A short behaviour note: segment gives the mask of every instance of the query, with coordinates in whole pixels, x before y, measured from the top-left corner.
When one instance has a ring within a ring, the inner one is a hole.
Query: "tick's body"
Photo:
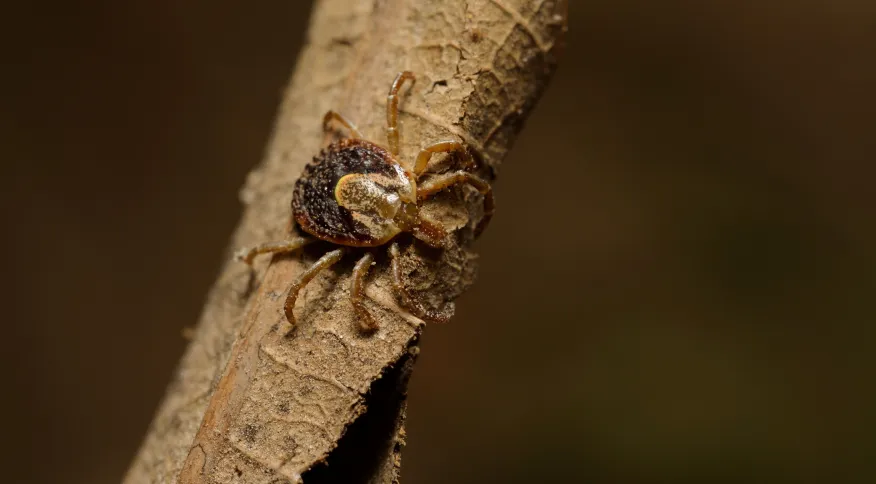
[[[296,184],[292,202],[292,206],[295,220],[303,230],[320,239],[346,246],[371,247],[382,245],[403,230],[394,219],[403,205],[412,205],[416,209],[416,187],[414,181],[388,151],[370,142],[359,139],[343,139],[324,150],[307,166]],[[368,210],[367,203],[376,204],[385,201],[382,213],[376,210]]]
[[[327,131],[334,120],[350,130],[351,136],[334,143],[325,149],[308,164],[295,186],[292,202],[293,217],[301,229],[315,238],[341,246],[327,253],[293,283],[286,300],[285,313],[289,322],[294,324],[294,308],[299,290],[322,270],[338,262],[351,247],[376,247],[391,243],[389,250],[392,261],[393,286],[401,302],[416,315],[426,320],[443,321],[444,317],[426,309],[407,293],[402,280],[398,259],[400,251],[395,238],[402,233],[411,233],[418,239],[435,248],[442,248],[449,233],[444,228],[420,218],[418,203],[455,184],[468,183],[484,194],[484,217],[478,229],[478,233],[492,214],[493,206],[491,188],[487,182],[473,174],[462,170],[432,175],[418,186],[419,177],[424,174],[432,154],[442,152],[458,152],[470,162],[471,156],[465,146],[456,141],[440,141],[424,148],[408,170],[396,158],[398,154],[398,92],[405,80],[413,80],[413,74],[404,71],[398,75],[390,90],[387,105],[387,126],[388,149],[363,139],[355,126],[337,113],[331,111],[325,115],[324,126]],[[366,329],[376,329],[376,325],[362,301],[363,284],[374,258],[372,251],[366,251],[354,267],[350,291],[352,303]],[[297,238],[265,244],[239,252],[238,257],[249,264],[257,254],[295,251],[313,239]]]

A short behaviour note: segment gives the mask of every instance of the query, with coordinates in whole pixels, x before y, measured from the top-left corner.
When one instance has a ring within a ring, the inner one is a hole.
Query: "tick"
[[[317,240],[326,241],[338,247],[326,253],[292,283],[284,304],[285,318],[295,326],[294,310],[297,297],[302,288],[322,271],[337,263],[348,253],[362,252],[353,269],[350,285],[350,300],[364,330],[374,330],[378,327],[363,301],[364,281],[373,263],[376,248],[388,245],[393,289],[399,302],[412,313],[426,321],[443,322],[447,317],[427,308],[406,290],[399,261],[400,253],[398,235],[406,233],[434,248],[443,248],[450,231],[445,227],[426,220],[420,216],[421,203],[448,188],[460,184],[469,184],[484,196],[484,215],[477,232],[481,231],[493,212],[493,200],[491,186],[487,181],[468,170],[475,164],[470,151],[464,144],[454,140],[439,141],[425,146],[412,163],[402,164],[399,159],[398,106],[399,92],[406,81],[414,82],[415,76],[406,70],[398,74],[391,86],[387,100],[387,147],[365,140],[354,124],[338,113],[330,110],[324,117],[323,128],[327,133],[335,122],[347,129],[348,136],[331,144],[320,152],[306,167],[294,187],[291,204],[294,221],[307,236],[267,243],[237,252],[237,258],[249,264],[258,254],[291,252]],[[429,173],[429,161],[435,153],[458,153],[467,168],[443,173]]]

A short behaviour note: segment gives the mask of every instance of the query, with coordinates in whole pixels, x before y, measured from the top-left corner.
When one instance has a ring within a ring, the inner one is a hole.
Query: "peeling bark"
[[[391,291],[385,259],[379,259],[367,283],[368,306],[381,327],[375,334],[360,333],[347,291],[352,257],[316,279],[302,291],[297,308],[298,326],[292,329],[283,316],[283,299],[291,281],[326,248],[317,244],[298,254],[257,261],[253,271],[240,263],[227,263],[210,293],[192,342],[124,482],[241,483],[324,482],[398,482],[400,454],[404,441],[405,388],[416,356],[423,323],[398,307]],[[247,209],[231,243],[234,248],[282,238],[289,228],[291,188],[303,167],[327,141],[320,124],[323,113],[333,108],[355,122],[367,138],[384,143],[386,93],[392,78],[401,70],[413,70],[418,79],[400,101],[401,160],[412,160],[422,144],[448,138],[464,141],[480,155],[485,176],[493,177],[527,115],[549,80],[566,23],[565,0],[320,0],[314,6],[308,39],[286,93],[264,162],[249,176],[240,196]],[[430,201],[424,213],[456,228],[456,246],[439,253],[412,244],[404,251],[403,266],[411,290],[436,308],[449,304],[474,281],[476,256],[467,248],[480,217],[478,192],[460,187]]]

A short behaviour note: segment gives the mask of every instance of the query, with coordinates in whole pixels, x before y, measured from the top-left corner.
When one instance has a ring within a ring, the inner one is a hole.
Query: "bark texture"
[[[241,263],[227,263],[210,293],[193,339],[125,481],[130,484],[152,482],[213,483],[354,482],[397,483],[404,436],[404,395],[423,323],[397,306],[393,297],[385,259],[379,258],[367,282],[368,305],[381,327],[374,335],[361,333],[347,295],[352,257],[311,282],[302,293],[297,306],[298,327],[292,329],[283,316],[283,299],[292,279],[319,256],[324,246],[316,245],[297,255],[258,260],[253,271]],[[289,231],[291,189],[302,168],[327,141],[321,129],[322,114],[333,108],[354,121],[367,138],[384,143],[385,103],[389,83],[400,70],[412,70],[418,79],[401,97],[401,160],[412,160],[423,144],[449,138],[464,141],[480,155],[485,176],[494,176],[521,125],[551,76],[566,22],[565,0],[320,0],[314,6],[308,39],[284,98],[265,159],[249,177],[240,195],[246,208],[230,249],[282,238]],[[410,290],[437,308],[451,303],[474,280],[476,256],[467,248],[482,214],[478,192],[460,187],[434,199],[423,209],[427,216],[457,229],[456,245],[440,252],[409,244],[402,256]]]

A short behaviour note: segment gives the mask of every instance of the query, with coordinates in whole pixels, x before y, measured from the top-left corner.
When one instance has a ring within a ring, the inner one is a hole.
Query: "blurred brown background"
[[[733,2],[596,0],[571,2],[572,29],[565,61],[506,164],[497,185],[499,212],[479,244],[482,260],[480,282],[459,301],[453,324],[429,327],[411,390],[409,432],[403,477],[408,483],[559,482],[873,482],[876,462],[875,330],[876,240],[874,173],[876,4],[864,0]],[[4,482],[112,483],[121,480],[185,346],[181,329],[194,323],[240,211],[236,191],[266,145],[277,100],[297,57],[309,2],[134,1],[19,3],[5,11],[2,122],[5,283],[5,384]],[[556,226],[573,229],[552,237]]]

